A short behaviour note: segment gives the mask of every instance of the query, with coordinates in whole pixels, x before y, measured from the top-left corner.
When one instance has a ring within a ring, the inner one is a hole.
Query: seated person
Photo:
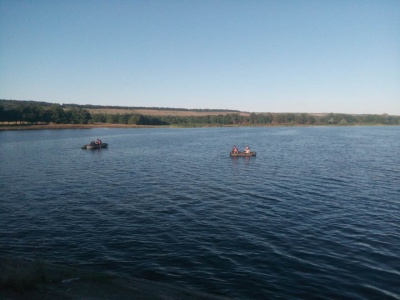
[[[249,147],[247,146],[246,145],[245,152],[247,154],[251,152]]]
[[[239,153],[239,151],[237,147],[235,146],[234,145],[232,152],[233,153]]]

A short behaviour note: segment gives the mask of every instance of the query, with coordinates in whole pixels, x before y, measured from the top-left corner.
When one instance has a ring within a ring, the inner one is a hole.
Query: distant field
[[[135,113],[144,115],[157,116],[196,116],[217,115],[224,115],[232,113],[236,113],[231,111],[202,111],[168,110],[143,109],[142,109],[87,109],[90,114],[133,114]],[[241,112],[238,114],[245,116],[249,115],[249,113]]]

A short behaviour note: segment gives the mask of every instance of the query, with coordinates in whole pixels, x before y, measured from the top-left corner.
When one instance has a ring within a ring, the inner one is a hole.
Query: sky
[[[199,109],[228,109],[252,112],[296,112],[319,113],[382,114],[400,115],[400,0],[275,0],[162,0],[76,0],[62,1],[0,0],[0,99],[30,100],[56,103]]]

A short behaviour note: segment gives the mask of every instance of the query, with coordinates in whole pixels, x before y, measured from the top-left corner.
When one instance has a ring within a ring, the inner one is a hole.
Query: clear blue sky
[[[85,0],[51,1],[34,0],[0,0],[0,99],[33,100],[60,103],[130,106],[215,109],[233,109],[256,112],[287,112],[386,113],[400,115],[400,0],[394,0],[318,0],[259,0],[212,0],[117,1]]]

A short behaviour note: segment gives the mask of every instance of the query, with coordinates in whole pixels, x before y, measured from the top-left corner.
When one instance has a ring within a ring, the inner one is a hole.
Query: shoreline
[[[72,266],[58,265],[40,261],[33,261],[25,259],[19,259],[0,257],[0,298],[3,299],[140,299],[150,299],[159,300],[163,299],[214,300],[218,300],[229,299],[224,297],[191,290],[178,286],[174,286],[162,283],[139,278],[126,278],[121,276],[81,269]]]
[[[138,125],[114,124],[46,124],[31,125],[19,124],[14,125],[0,125],[0,131],[15,130],[48,130],[71,129],[83,129],[106,128],[144,128],[165,127],[171,127],[169,126],[160,126]]]
[[[314,124],[310,125],[290,124],[274,124],[258,126],[254,125],[233,125],[211,126],[187,126],[165,125],[152,125],[120,124],[103,123],[101,124],[47,124],[29,125],[22,124],[10,125],[0,125],[0,131],[7,131],[30,130],[50,130],[73,129],[85,129],[108,128],[134,128],[138,129],[143,128],[210,128],[233,127],[349,127],[372,126],[400,126],[400,125],[392,124],[388,125],[384,124],[364,124],[342,125],[330,125],[320,124],[322,125]]]

